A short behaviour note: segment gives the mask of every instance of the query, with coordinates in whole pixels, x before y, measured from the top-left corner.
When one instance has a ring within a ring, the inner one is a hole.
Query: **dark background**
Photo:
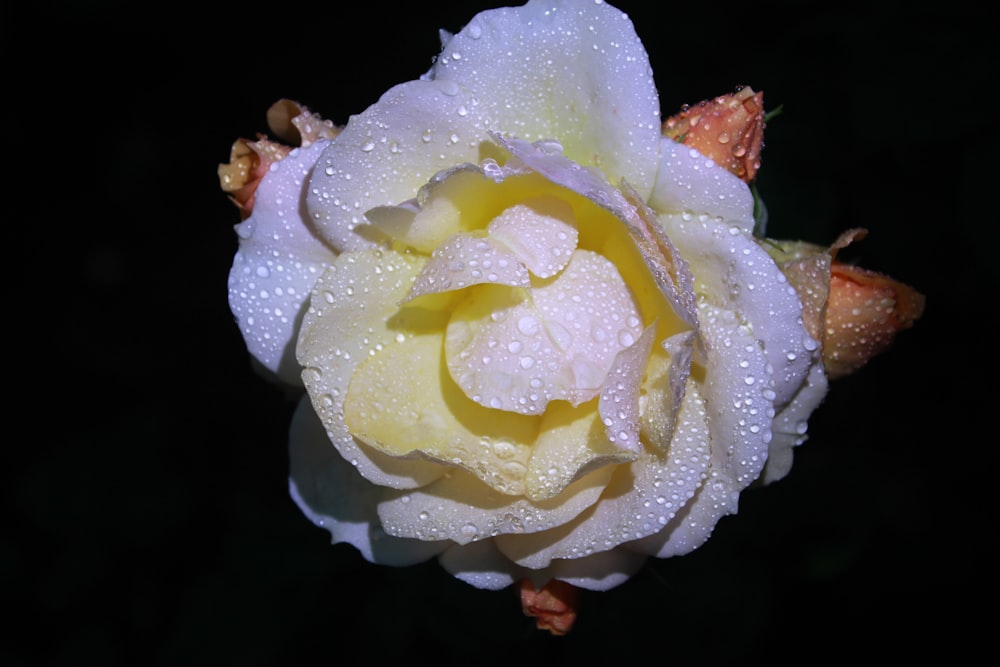
[[[928,295],[925,315],[894,347],[856,375],[835,382],[787,479],[743,495],[739,515],[723,519],[707,544],[688,556],[651,563],[627,583],[606,593],[585,593],[577,626],[563,639],[536,630],[512,591],[483,592],[451,578],[434,562],[401,570],[373,565],[305,520],[288,497],[286,433],[292,405],[254,373],[227,305],[226,277],[236,244],[237,213],[219,188],[216,170],[234,139],[266,131],[265,110],[280,97],[293,98],[340,125],[392,85],[422,75],[438,50],[437,28],[457,30],[476,12],[502,2],[356,3],[315,3],[253,6],[170,3],[151,5],[103,0],[0,8],[3,73],[5,307],[8,352],[0,544],[0,588],[8,617],[0,631],[0,665],[238,665],[388,664],[405,658],[444,664],[608,658],[627,666],[648,655],[666,664],[733,664],[949,656],[958,664],[987,646],[996,613],[973,611],[995,599],[995,488],[996,337],[992,325],[997,293],[996,110],[986,99],[998,77],[993,23],[953,2],[928,13],[901,3],[869,3],[863,12],[803,9],[795,2],[759,2],[735,8],[623,1],[650,53],[664,114],[744,84],[764,92],[766,107],[784,109],[768,126],[759,186],[771,212],[770,234],[829,243],[846,227],[867,226],[871,235],[849,251],[860,264],[907,282]]]

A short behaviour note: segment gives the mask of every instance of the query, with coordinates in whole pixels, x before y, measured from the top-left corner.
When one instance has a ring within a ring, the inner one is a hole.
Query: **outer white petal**
[[[345,461],[329,441],[325,430],[307,398],[303,397],[294,413],[290,429],[290,492],[293,499],[306,516],[316,525],[330,531],[333,543],[349,543],[359,550],[366,560],[388,565],[399,566],[422,562],[446,549],[450,543],[404,539],[387,536],[381,528],[374,508],[384,489],[365,480],[349,462]]]
[[[522,7],[487,10],[474,17],[460,32],[448,40],[429,75],[438,80],[456,81],[475,92],[492,129],[531,140],[556,139],[564,146],[567,155],[581,164],[599,166],[615,184],[623,177],[645,197],[651,193],[659,159],[660,123],[659,100],[646,52],[628,16],[608,4],[586,0],[531,0]]]
[[[708,349],[704,384],[700,387],[705,397],[706,413],[711,439],[711,460],[707,478],[691,503],[660,532],[630,544],[629,548],[662,558],[686,553],[705,543],[721,516],[737,512],[739,493],[757,479],[766,461],[771,434],[771,420],[774,414],[767,363],[760,345],[749,329],[738,320],[734,313],[702,303],[701,320]],[[692,393],[689,388],[684,400]]]
[[[369,245],[364,231],[356,232],[354,228],[366,222],[364,212],[378,206],[394,206],[415,197],[419,189],[440,171],[465,162],[477,163],[485,156],[482,151],[495,151],[495,146],[481,147],[482,142],[489,142],[475,97],[454,81],[413,81],[392,87],[373,105],[359,115],[352,116],[335,141],[327,146],[319,160],[309,183],[307,199],[308,211],[320,234],[334,247],[341,251],[360,249]]]
[[[761,480],[765,485],[784,477],[791,469],[793,457],[793,448],[803,443],[807,438],[808,418],[820,404],[825,396],[828,388],[828,379],[818,354],[817,359],[810,371],[805,384],[792,400],[775,418],[773,429],[773,437],[769,447],[768,459]]]
[[[527,570],[516,565],[498,551],[491,540],[482,540],[466,544],[451,546],[438,557],[439,562],[445,570],[460,580],[481,589],[500,590],[527,576]]]
[[[697,292],[716,305],[735,312],[753,328],[753,334],[763,347],[774,378],[772,401],[779,407],[784,406],[798,392],[813,362],[818,343],[808,335],[802,320],[802,305],[797,294],[775,262],[749,235],[730,225],[709,220],[689,219],[682,215],[659,216],[669,235],[688,262],[695,276]]]
[[[295,358],[295,344],[303,311],[314,281],[337,255],[317,237],[303,217],[305,184],[314,164],[330,141],[320,140],[306,147],[293,150],[284,159],[273,163],[256,190],[252,215],[235,227],[240,241],[228,278],[229,303],[251,355],[267,369],[289,384],[300,386],[300,368]]]
[[[609,590],[625,582],[641,568],[647,559],[646,555],[622,549],[611,550],[572,560],[554,561],[547,567],[537,570],[533,570],[517,566],[497,550],[491,540],[451,547],[438,557],[439,562],[450,573],[457,578],[479,588],[495,590],[503,589],[523,578],[530,578],[538,588],[552,579],[560,579],[581,588],[600,591]]]
[[[568,560],[553,561],[552,565],[545,570],[547,574],[583,589],[602,591],[609,590],[625,582],[645,564],[647,557],[643,554],[623,549],[614,549],[609,551],[599,552],[583,558]]]
[[[732,225],[737,225],[750,234],[754,227],[753,210],[754,206],[752,193],[745,182],[698,151],[663,137],[661,141],[661,157],[656,184],[648,201],[651,207],[660,213],[703,215],[719,218]]]
[[[571,520],[596,502],[611,476],[611,467],[604,466],[571,483],[558,495],[550,499],[533,502],[521,496],[507,496],[491,490],[487,485],[464,471],[456,471],[422,488],[411,491],[388,492],[377,508],[381,523],[388,534],[403,537],[422,539],[450,539],[461,544],[504,533],[532,533],[549,530]]]

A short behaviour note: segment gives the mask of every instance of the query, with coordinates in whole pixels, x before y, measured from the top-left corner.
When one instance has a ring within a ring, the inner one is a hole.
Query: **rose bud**
[[[721,96],[685,107],[663,123],[662,130],[664,135],[687,146],[694,148],[747,183],[753,183],[759,168],[765,122],[762,92],[755,93],[750,87],[740,87],[735,93]]]

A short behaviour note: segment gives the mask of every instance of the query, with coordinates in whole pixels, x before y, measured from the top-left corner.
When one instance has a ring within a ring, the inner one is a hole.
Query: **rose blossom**
[[[308,517],[373,562],[406,566],[435,556],[449,573],[477,587],[496,589],[527,579],[538,589],[554,579],[586,589],[606,590],[627,580],[649,558],[684,554],[703,544],[720,518],[737,511],[740,492],[756,480],[772,481],[784,475],[828,384],[818,342],[803,325],[803,306],[781,269],[754,238],[754,201],[748,184],[697,150],[663,135],[658,97],[645,51],[626,14],[595,0],[530,0],[525,6],[482,11],[455,35],[443,35],[443,50],[424,77],[396,86],[334,133],[302,133],[302,145],[270,161],[252,191],[252,212],[236,228],[240,241],[229,279],[230,304],[253,359],[278,380],[305,390],[290,427],[291,495]]]

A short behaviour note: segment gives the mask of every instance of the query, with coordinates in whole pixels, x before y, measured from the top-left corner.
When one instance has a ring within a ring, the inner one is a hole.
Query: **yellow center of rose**
[[[393,239],[391,254],[400,256],[397,269],[398,292],[377,297],[394,300],[396,312],[385,320],[395,344],[379,346],[355,365],[344,402],[344,420],[352,436],[394,458],[423,457],[465,469],[497,491],[538,501],[555,496],[580,475],[608,464],[632,460],[663,427],[667,402],[656,395],[665,391],[668,355],[657,343],[686,328],[672,312],[621,221],[586,198],[559,187],[536,174],[515,175],[496,183],[476,171],[458,170],[422,191],[420,206],[377,209],[368,215],[374,226]]]

